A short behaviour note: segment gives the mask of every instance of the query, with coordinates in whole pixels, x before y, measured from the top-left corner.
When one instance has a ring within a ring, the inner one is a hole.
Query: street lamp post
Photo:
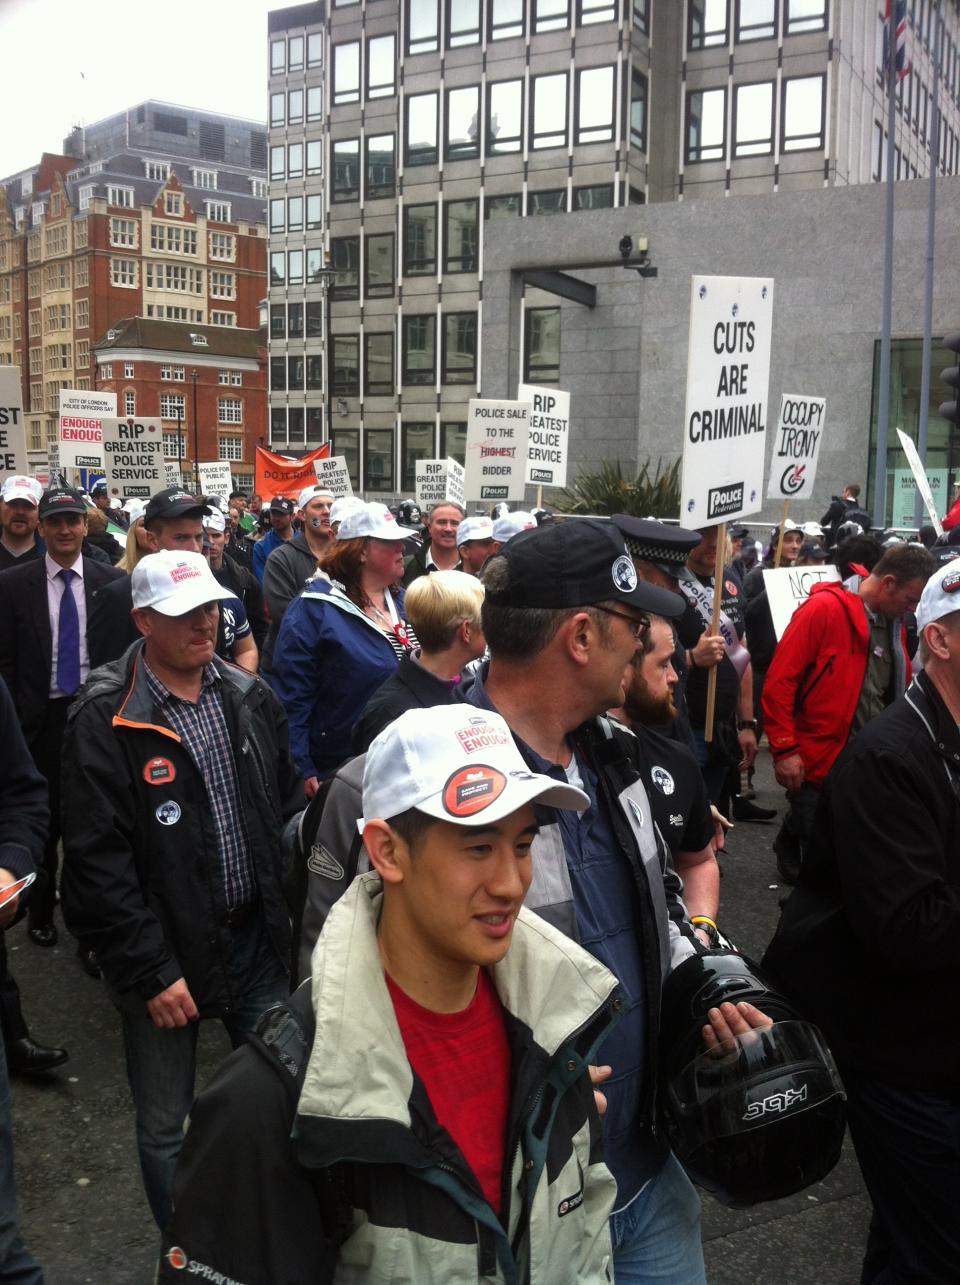
[[[199,496],[200,490],[199,457],[199,429],[197,407],[197,369],[191,371],[192,379],[193,423],[194,455],[194,493]]]

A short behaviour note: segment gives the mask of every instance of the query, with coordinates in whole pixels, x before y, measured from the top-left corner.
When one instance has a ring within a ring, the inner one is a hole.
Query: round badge
[[[737,596],[739,591],[737,586],[732,580],[725,580],[725,587],[728,594],[732,596]]]
[[[148,761],[143,768],[142,775],[145,782],[151,785],[168,784],[176,779],[176,770],[173,764],[169,759],[162,757],[155,757]]]
[[[508,780],[500,771],[486,765],[478,764],[459,770],[448,778],[442,792],[443,807],[451,816],[463,818],[471,816],[485,809],[498,798],[506,786]]]
[[[651,770],[651,778],[653,783],[660,792],[665,795],[671,795],[675,789],[675,783],[671,774],[664,768],[660,766],[654,766]]]
[[[171,1267],[178,1270],[182,1270],[186,1268],[188,1263],[187,1255],[179,1246],[172,1246],[166,1255],[168,1263]]]
[[[621,555],[614,562],[612,566],[612,577],[615,587],[622,592],[631,592],[637,588],[638,578],[632,559],[627,555]]]
[[[155,818],[162,824],[166,826],[171,826],[177,823],[180,819],[182,814],[180,806],[174,801],[169,800],[160,804],[155,811]]]

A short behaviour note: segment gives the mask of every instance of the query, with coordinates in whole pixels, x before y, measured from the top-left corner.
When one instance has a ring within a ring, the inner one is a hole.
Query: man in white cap
[[[463,519],[458,525],[456,537],[457,549],[460,559],[461,570],[469,574],[478,575],[487,559],[497,550],[494,534],[494,525],[492,519],[485,515],[473,515]]]
[[[508,511],[493,519],[493,528],[494,552],[498,552],[501,547],[510,539],[522,530],[531,529],[537,526],[536,518],[532,512],[521,510],[517,510],[512,512]]]
[[[266,673],[270,673],[273,651],[283,617],[290,603],[316,571],[318,560],[336,538],[331,525],[331,515],[334,497],[330,490],[317,484],[303,489],[298,498],[297,507],[302,523],[301,529],[288,541],[278,544],[267,558],[263,575],[263,590],[271,622],[264,648],[262,667]]]
[[[330,510],[330,526],[334,536],[338,535],[341,522],[349,513],[356,512],[364,507],[364,502],[359,496],[342,496],[334,500]]]
[[[252,1027],[262,1011],[287,993],[288,913],[283,894],[279,839],[284,822],[303,804],[302,788],[289,757],[286,718],[276,698],[258,678],[222,661],[214,652],[221,601],[230,597],[198,552],[161,551],[143,559],[132,573],[133,616],[144,641],[96,672],[77,698],[63,746],[64,870],[61,893],[65,920],[82,944],[96,951],[111,998],[120,1012],[129,1081],[136,1110],[138,1147],[146,1194],[159,1227],[170,1215],[173,1172],[194,1090],[198,1018],[220,1017],[236,1045]]]
[[[960,567],[955,562],[938,569],[925,584],[916,612],[923,669],[900,696],[868,722],[836,762],[824,784],[809,847],[764,962],[810,1020],[822,1027],[839,1066],[847,1093],[848,1125],[874,1209],[861,1280],[943,1283],[956,1281],[960,1249],[957,1209],[960,1201],[960,1046],[955,1023],[960,976],[957,946],[960,926]]]
[[[37,535],[39,502],[42,495],[42,487],[35,479],[21,475],[7,477],[0,491],[0,572],[40,556],[40,546]]]

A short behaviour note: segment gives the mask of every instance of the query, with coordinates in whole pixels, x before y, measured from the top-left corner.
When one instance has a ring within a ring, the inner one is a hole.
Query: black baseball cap
[[[99,479],[93,486],[90,492],[92,496],[102,493],[108,493],[108,487],[105,479]]]
[[[84,515],[87,511],[87,506],[80,491],[73,488],[63,487],[58,487],[45,490],[39,502],[38,511],[38,518],[42,520],[57,513],[71,513]]]
[[[812,558],[817,561],[826,561],[830,556],[822,546],[816,543],[811,542],[802,544],[798,555],[798,559],[808,558]]]
[[[295,506],[294,500],[286,497],[276,496],[271,499],[270,506],[270,511],[287,515],[293,514]]]
[[[577,608],[610,601],[621,601],[637,610],[676,619],[685,607],[680,595],[640,581],[619,529],[614,523],[584,518],[573,518],[522,531],[513,537],[491,561],[505,557],[509,567],[508,585],[499,592],[486,588],[486,600],[493,604],[522,608]]]
[[[164,490],[151,497],[144,511],[144,520],[146,524],[155,519],[166,519],[187,517],[195,514],[198,518],[210,512],[209,507],[181,487],[173,487]]]
[[[614,514],[611,520],[623,537],[627,550],[633,557],[675,568],[683,566],[690,551],[700,543],[701,536],[697,533],[675,525],[670,525],[654,519],[643,519],[627,514]]]

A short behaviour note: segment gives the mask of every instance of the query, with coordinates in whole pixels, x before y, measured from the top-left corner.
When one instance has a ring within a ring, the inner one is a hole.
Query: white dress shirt
[[[59,699],[66,696],[57,685],[57,670],[60,602],[65,588],[64,581],[58,577],[62,568],[46,553],[44,557],[47,581],[47,597],[51,634],[51,654],[50,697]],[[79,626],[80,674],[81,683],[85,681],[89,673],[89,656],[86,637],[87,620],[86,601],[84,589],[83,555],[79,555],[70,568],[75,574],[70,587],[77,606]]]

